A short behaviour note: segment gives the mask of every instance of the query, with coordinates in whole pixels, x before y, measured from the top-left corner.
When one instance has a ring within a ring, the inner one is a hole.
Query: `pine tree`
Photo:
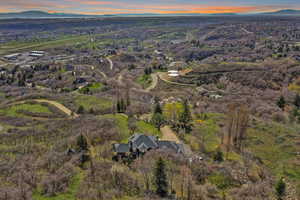
[[[154,114],[162,114],[162,109],[159,102],[157,103],[156,104],[154,110]]]
[[[282,96],[280,96],[279,100],[277,102],[277,106],[283,110],[284,110],[284,109],[286,102],[284,97]]]
[[[189,132],[191,129],[192,123],[191,125],[192,118],[188,102],[186,99],[183,103],[183,111],[181,115],[179,120],[183,127],[185,131],[185,132]]]
[[[86,151],[88,150],[88,146],[86,138],[81,134],[80,134],[77,139],[77,146],[79,151]]]
[[[151,121],[151,122],[157,129],[161,129],[160,128],[164,123],[165,122],[164,119],[163,115],[159,113],[154,113],[156,114],[153,114]]]
[[[83,106],[81,105],[80,105],[77,111],[78,114],[83,114],[85,111]]]
[[[154,174],[155,179],[156,193],[161,197],[166,197],[168,194],[168,184],[166,172],[166,168],[164,160],[162,158],[158,158],[160,159],[156,162],[156,166]]]
[[[120,100],[117,100],[117,113],[120,113],[121,111],[121,109]]]
[[[223,157],[223,153],[219,148],[214,156],[214,161],[221,162],[225,159]]]
[[[276,194],[278,198],[278,200],[282,200],[283,196],[285,195],[286,189],[286,185],[282,178],[277,182],[277,183],[275,187],[276,191]]]

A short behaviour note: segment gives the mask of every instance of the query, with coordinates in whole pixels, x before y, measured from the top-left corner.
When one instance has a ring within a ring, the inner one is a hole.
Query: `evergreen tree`
[[[80,105],[77,111],[78,114],[83,114],[85,111],[83,106],[81,105]]]
[[[221,162],[224,160],[223,156],[223,152],[218,149],[215,155],[214,156],[214,161]]]
[[[130,106],[131,103],[130,98],[130,90],[127,86],[126,93],[126,106]]]
[[[180,117],[179,121],[182,125],[182,128],[186,131],[184,132],[189,132],[191,129],[192,123],[191,125],[192,118],[188,102],[186,99],[183,103],[183,111]]]
[[[77,146],[79,151],[87,151],[88,149],[88,144],[86,138],[81,134],[80,134],[77,139]]]
[[[166,197],[168,194],[168,184],[166,172],[166,166],[164,160],[162,158],[158,158],[160,159],[156,162],[156,166],[154,174],[156,190],[156,193],[161,197]]]
[[[153,114],[151,121],[151,122],[157,129],[161,129],[160,128],[164,123],[164,119],[163,115],[159,113],[154,113],[156,114]]]
[[[120,113],[121,112],[121,108],[120,101],[118,98],[117,103],[117,113]]]
[[[300,109],[300,95],[298,94],[297,94],[294,101],[294,105],[299,109]]]
[[[277,183],[275,187],[277,198],[278,196],[278,200],[282,200],[283,196],[285,195],[286,189],[286,185],[282,178],[277,182]]]
[[[162,114],[162,109],[159,102],[157,103],[156,104],[154,110],[154,114]]]
[[[283,110],[285,106],[286,102],[284,97],[282,96],[280,96],[279,100],[277,102],[277,106]]]

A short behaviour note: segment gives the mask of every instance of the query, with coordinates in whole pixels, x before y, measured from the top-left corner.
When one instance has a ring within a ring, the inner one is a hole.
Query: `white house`
[[[168,76],[173,77],[178,77],[179,76],[179,72],[176,70],[172,70],[168,71]]]

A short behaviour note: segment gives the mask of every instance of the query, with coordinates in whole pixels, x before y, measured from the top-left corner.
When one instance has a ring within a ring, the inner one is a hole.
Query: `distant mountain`
[[[0,13],[0,19],[3,18],[86,18],[107,17],[147,17],[168,16],[213,16],[238,15],[235,13],[225,13],[211,14],[191,13],[183,13],[169,14],[149,13],[129,13],[110,15],[86,15],[80,14],[60,13],[51,13],[40,11],[23,11],[25,12],[5,13]]]
[[[40,11],[25,11],[25,12],[7,13],[0,13],[0,18],[86,18],[97,17],[101,17],[114,16],[112,15],[88,15],[78,14],[60,13],[51,13]]]
[[[285,10],[281,10],[273,12],[262,13],[262,14],[267,15],[300,15],[300,10],[287,9]]]
[[[217,16],[234,16],[239,14],[235,13],[214,13],[216,14],[212,14],[210,15]]]
[[[82,14],[60,13],[51,13],[40,11],[23,11],[25,12],[5,13],[0,13],[0,19],[7,18],[24,18],[22,19],[29,18],[88,18],[109,17],[149,17],[180,16],[233,16],[246,15],[248,14],[230,13],[217,13],[213,14],[195,13],[183,13],[169,14],[147,13],[127,13],[123,14],[107,15],[86,15]],[[253,15],[300,15],[300,10],[297,10],[287,9],[285,10],[281,10],[273,12],[257,13]],[[254,14],[249,14],[252,15]]]

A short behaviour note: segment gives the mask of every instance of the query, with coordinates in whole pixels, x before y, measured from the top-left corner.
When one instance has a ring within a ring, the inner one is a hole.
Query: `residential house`
[[[129,138],[129,142],[127,144],[121,143],[123,144],[113,144],[113,150],[116,154],[117,156],[122,158],[130,156],[137,157],[141,154],[143,154],[149,151],[159,149],[165,151],[171,151],[177,153],[184,153],[184,148],[182,144],[179,144],[172,141],[167,141],[159,140],[158,137],[153,136],[149,136],[141,134],[135,134]]]

